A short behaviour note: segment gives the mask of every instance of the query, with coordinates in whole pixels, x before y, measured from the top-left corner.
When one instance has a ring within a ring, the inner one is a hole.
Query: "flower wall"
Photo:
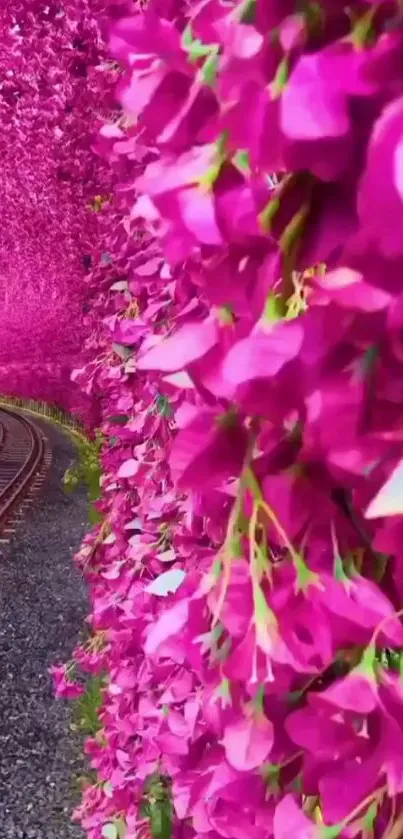
[[[68,409],[74,400],[76,410],[91,417],[91,410],[77,388],[71,388],[70,373],[82,357],[87,331],[84,312],[89,305],[87,276],[99,242],[97,209],[107,197],[109,188],[109,170],[92,150],[94,137],[104,118],[104,108],[109,109],[105,52],[100,32],[102,22],[98,14],[103,5],[92,0],[69,0],[68,4],[39,0],[8,0],[0,10],[0,145],[2,200],[0,210],[0,392],[22,393],[60,402]]]
[[[402,607],[403,603],[402,498],[403,264],[401,154],[403,131],[403,20],[400,2],[255,0],[159,0],[89,4],[76,0],[66,13],[56,5],[15,4],[16,32],[4,31],[27,70],[10,77],[11,94],[2,98],[2,123],[21,138],[18,155],[5,139],[6,172],[21,171],[35,198],[22,200],[17,180],[7,187],[1,236],[12,256],[6,263],[4,334],[15,325],[8,364],[31,352],[41,366],[77,359],[73,383],[102,410],[103,453],[99,521],[76,557],[90,584],[92,638],[76,649],[72,662],[54,669],[58,695],[82,695],[80,670],[92,676],[89,689],[97,704],[97,722],[85,748],[95,778],[86,788],[76,815],[90,839],[220,839],[355,839],[398,839],[402,832],[403,771]],[[30,47],[42,34],[45,27],[43,94],[31,88],[42,73]],[[26,336],[20,333],[10,296],[26,306]],[[28,134],[20,100],[25,91],[32,105]],[[34,196],[37,176],[58,187]],[[34,158],[26,151],[35,127],[40,141]],[[99,32],[108,38],[111,62],[106,65]],[[94,120],[110,115],[93,144]],[[45,321],[42,344],[36,339],[41,317]],[[32,232],[22,246],[21,223]],[[61,39],[50,37],[49,15]],[[48,310],[35,290],[43,284]],[[56,172],[49,159],[58,147]],[[40,234],[50,230],[44,252]]]
[[[403,690],[401,678],[403,568],[401,511],[403,264],[401,158],[403,130],[403,19],[399,2],[295,2],[268,0],[182,2],[152,0],[145,6],[116,2],[111,8],[109,51],[121,67],[116,94],[122,110],[100,131],[96,152],[112,167],[116,200],[102,209],[103,253],[91,271],[91,361],[74,374],[76,383],[102,400],[104,445],[100,521],[76,557],[90,584],[92,639],[75,651],[73,663],[54,672],[59,695],[77,695],[83,690],[76,678],[80,669],[100,680],[98,724],[85,749],[97,779],[87,787],[76,815],[90,839],[197,837],[233,839],[398,838],[402,829],[403,773]]]

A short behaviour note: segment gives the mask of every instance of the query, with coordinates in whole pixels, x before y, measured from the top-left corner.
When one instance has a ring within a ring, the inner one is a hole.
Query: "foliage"
[[[85,734],[95,736],[102,727],[99,717],[99,713],[102,703],[102,691],[105,686],[105,677],[96,675],[88,679],[85,686],[85,692],[78,697],[75,703],[75,727]]]
[[[77,459],[75,464],[67,469],[64,476],[64,489],[67,494],[74,492],[80,484],[84,484],[87,488],[90,502],[97,502],[100,497],[100,482],[101,474],[100,455],[102,444],[102,435],[96,434],[94,439],[80,438],[76,439]],[[89,512],[90,521],[93,525],[102,520],[96,506],[92,503]]]
[[[88,439],[81,437],[76,440],[77,458],[77,463],[66,471],[64,478],[65,491],[68,493],[73,492],[76,487],[81,483],[85,484],[89,491],[89,496],[91,500],[98,500],[100,493],[100,453],[102,445],[102,435],[97,434],[93,440]]]
[[[170,796],[169,782],[157,773],[155,773],[147,779],[144,788],[140,811],[142,816],[147,821],[148,819],[150,832],[153,839],[170,839],[172,831],[172,808]]]

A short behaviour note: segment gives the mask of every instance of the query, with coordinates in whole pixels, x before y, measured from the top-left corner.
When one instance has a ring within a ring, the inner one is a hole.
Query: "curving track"
[[[43,465],[45,453],[45,439],[35,424],[20,414],[5,408],[1,407],[0,412],[0,534],[32,488],[37,486],[37,478]]]

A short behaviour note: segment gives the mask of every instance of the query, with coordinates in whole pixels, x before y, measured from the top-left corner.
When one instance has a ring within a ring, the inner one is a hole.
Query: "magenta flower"
[[[268,757],[273,745],[273,727],[270,721],[263,716],[256,714],[248,718],[242,717],[226,726],[224,730],[223,744],[225,749],[226,758],[231,766],[240,771],[248,771],[259,767]]]
[[[312,839],[315,835],[315,826],[305,815],[299,807],[295,799],[292,795],[286,795],[281,802],[277,805],[274,817],[274,835],[275,839],[292,839],[296,836],[300,839]]]
[[[86,740],[85,753],[97,780],[86,788],[76,816],[90,839],[331,839],[335,836],[392,839],[399,834],[402,775],[401,603],[403,595],[399,468],[402,457],[402,267],[400,145],[403,85],[401,14],[396,1],[295,3],[290,0],[199,0],[69,1],[62,16],[53,4],[11,2],[0,18],[3,39],[1,92],[3,216],[3,356],[0,371],[1,391],[42,398],[77,411],[89,428],[101,428],[99,521],[85,539],[75,559],[90,588],[89,640],[74,651],[74,666],[52,668],[57,695],[76,696],[83,690],[81,672],[104,676],[96,734]]]
[[[363,177],[358,198],[361,221],[364,233],[377,246],[377,250],[385,257],[401,256],[401,247],[395,236],[394,225],[387,224],[386,220],[393,217],[397,221],[400,217],[402,210],[400,171],[400,160],[399,155],[403,113],[403,99],[395,99],[383,112],[375,126],[369,145],[367,165]],[[379,219],[375,224],[370,209],[370,204],[376,195],[378,203]]]
[[[180,431],[172,446],[170,457],[170,466],[173,479],[179,488],[202,489],[220,485],[226,480],[237,475],[242,465],[246,451],[247,436],[239,418],[230,413],[218,415],[212,411],[199,412],[193,420]]]
[[[68,666],[64,665],[56,666],[55,665],[48,669],[52,676],[55,690],[55,695],[59,698],[73,699],[78,697],[85,692],[84,686],[75,682],[70,676]]]

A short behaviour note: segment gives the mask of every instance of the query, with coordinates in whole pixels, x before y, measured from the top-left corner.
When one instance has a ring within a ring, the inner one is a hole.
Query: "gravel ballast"
[[[82,836],[80,829],[70,821],[71,811],[78,797],[77,777],[82,770],[81,745],[69,730],[72,709],[69,703],[54,699],[51,679],[47,671],[50,665],[67,660],[77,642],[87,610],[86,592],[83,580],[74,568],[72,558],[87,527],[87,501],[85,489],[81,488],[67,498],[62,489],[62,476],[75,457],[74,447],[67,435],[47,423],[38,422],[51,442],[53,457],[47,480],[9,545],[0,548],[0,834],[3,839],[75,839]]]

